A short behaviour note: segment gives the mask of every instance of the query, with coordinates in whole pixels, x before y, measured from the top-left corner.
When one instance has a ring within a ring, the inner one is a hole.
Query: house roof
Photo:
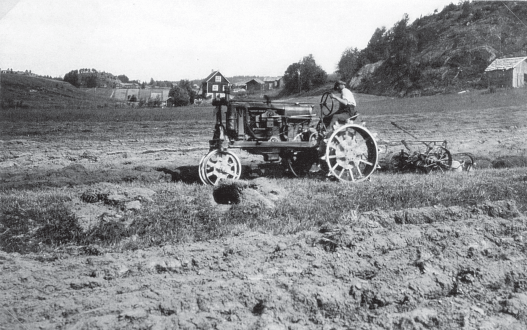
[[[245,84],[247,84],[251,82],[252,81],[254,81],[258,83],[259,84],[264,84],[264,81],[261,80],[257,78],[253,78],[255,79],[252,79],[246,82]]]
[[[485,72],[499,70],[507,70],[513,68],[523,61],[527,59],[527,57],[516,57],[512,58],[507,58],[497,59],[492,62],[485,70]]]
[[[230,85],[230,81],[218,71],[214,71],[210,73],[203,81],[203,82],[207,82],[218,73],[223,76],[223,77]]]

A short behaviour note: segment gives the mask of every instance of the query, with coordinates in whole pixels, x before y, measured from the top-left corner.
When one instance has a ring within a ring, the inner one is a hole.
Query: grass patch
[[[461,173],[434,174],[430,175],[400,174],[394,175],[376,174],[371,182],[351,185],[316,181],[312,179],[276,179],[289,193],[287,198],[278,202],[276,209],[266,209],[262,207],[246,208],[236,205],[226,213],[220,212],[210,198],[202,198],[212,194],[212,187],[193,184],[173,183],[161,183],[145,184],[147,188],[157,191],[153,203],[144,204],[144,208],[136,213],[127,213],[122,220],[109,222],[102,221],[88,231],[82,231],[76,218],[65,206],[73,193],[55,189],[24,192],[4,191],[0,197],[0,247],[3,251],[24,253],[44,251],[66,244],[77,244],[82,245],[97,244],[113,251],[150,247],[168,243],[172,244],[201,241],[234,235],[246,230],[262,231],[277,234],[293,234],[303,230],[314,230],[326,223],[339,223],[352,211],[366,212],[378,209],[387,211],[438,205],[451,206],[455,205],[470,206],[487,201],[508,199],[515,200],[521,212],[527,211],[527,176],[522,169],[499,170],[491,169],[478,171],[469,174]]]
[[[46,192],[39,194],[21,192],[13,195],[0,197],[0,248],[7,252],[17,252],[22,253],[35,252],[61,245],[71,243],[77,243],[83,237],[83,232],[78,223],[77,219],[64,204],[71,199],[68,195],[62,194],[57,195]]]

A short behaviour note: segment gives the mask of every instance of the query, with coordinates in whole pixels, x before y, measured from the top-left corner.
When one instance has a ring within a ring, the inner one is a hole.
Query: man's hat
[[[337,80],[339,81],[336,81],[334,86],[334,90],[336,90],[339,85],[345,85],[347,84],[343,81],[341,80]]]

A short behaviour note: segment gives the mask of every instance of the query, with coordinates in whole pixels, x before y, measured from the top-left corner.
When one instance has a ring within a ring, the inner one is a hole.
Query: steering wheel
[[[333,112],[334,108],[334,104],[333,99],[329,96],[331,96],[331,92],[325,92],[322,96],[321,98],[320,105],[321,110],[324,117],[328,117]],[[329,102],[328,100],[329,97]]]

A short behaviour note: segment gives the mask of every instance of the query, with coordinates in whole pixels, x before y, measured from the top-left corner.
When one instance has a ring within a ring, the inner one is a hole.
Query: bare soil
[[[377,211],[361,214],[343,214],[338,226],[326,225],[319,231],[287,236],[278,236],[257,232],[246,232],[234,237],[185,245],[170,245],[121,253],[107,253],[98,250],[84,251],[71,247],[44,254],[0,253],[0,329],[525,329],[527,325],[527,275],[526,248],[527,224],[513,201],[497,201],[466,208],[461,207],[412,209],[393,212]],[[149,192],[124,192],[115,183],[130,180],[198,183],[197,166],[201,157],[207,152],[209,124],[198,125],[175,136],[179,123],[40,123],[16,127],[3,123],[4,138],[0,143],[0,189],[19,189],[104,184],[121,194],[142,193],[146,199]],[[425,136],[449,138],[453,150],[472,152],[487,160],[489,165],[501,155],[525,154],[526,127],[472,122],[461,129],[432,117],[423,130]],[[394,142],[404,136],[379,117],[369,117],[372,129],[390,152],[399,148]],[[86,224],[108,211],[79,202],[71,207]],[[242,162],[247,170],[259,163],[254,157],[241,151]],[[413,117],[413,128],[420,125]],[[409,120],[401,114],[398,119]]]
[[[255,232],[248,232],[236,237],[187,245],[166,246],[120,253],[108,253],[96,256],[77,255],[75,250],[43,255],[19,255],[0,252],[2,302],[0,317],[4,329],[335,329],[524,329],[527,324],[527,285],[524,238],[527,233],[524,217],[516,210],[513,202],[504,201],[479,205],[473,208],[418,209],[387,213],[382,211],[363,214],[342,214],[350,222],[341,226],[326,226],[319,232],[306,232],[291,236],[276,236]]]

